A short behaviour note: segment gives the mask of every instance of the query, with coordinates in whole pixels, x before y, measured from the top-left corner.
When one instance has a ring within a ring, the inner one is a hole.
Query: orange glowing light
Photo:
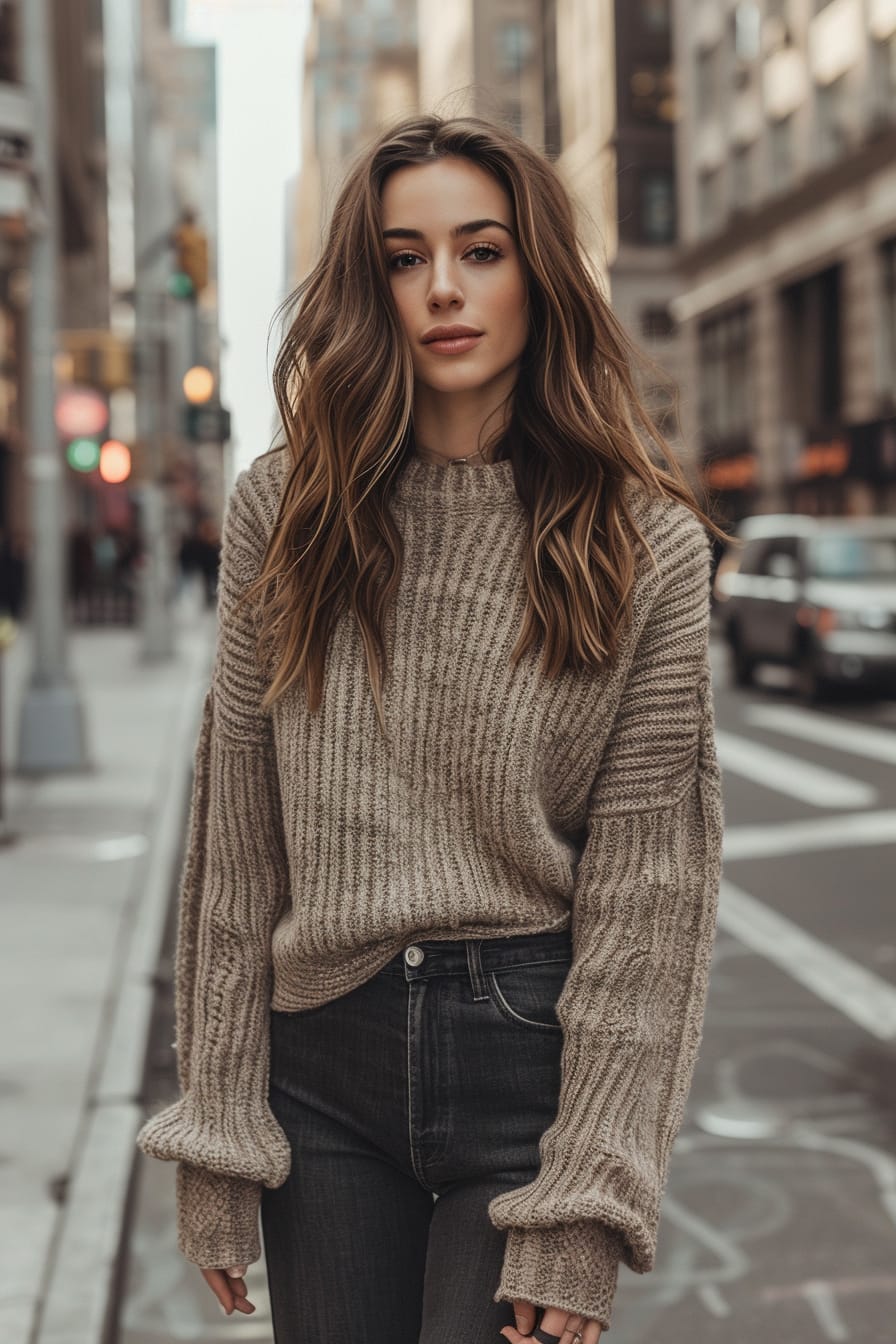
[[[131,454],[129,448],[118,440],[110,439],[103,443],[100,450],[99,472],[102,480],[108,483],[121,483],[129,477],[131,470]]]

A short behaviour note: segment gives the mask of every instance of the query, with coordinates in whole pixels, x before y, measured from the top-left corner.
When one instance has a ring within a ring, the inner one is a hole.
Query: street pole
[[[86,768],[87,762],[82,708],[67,666],[65,640],[65,506],[62,462],[55,421],[55,366],[57,315],[58,198],[55,150],[55,102],[52,72],[49,0],[29,0],[21,9],[24,76],[31,100],[34,201],[29,223],[30,241],[31,292],[28,319],[28,475],[31,528],[28,604],[31,668],[20,715],[17,766],[22,773],[39,773]]]
[[[161,397],[165,395],[161,354],[167,330],[164,294],[155,282],[158,232],[155,224],[159,206],[151,137],[154,120],[145,51],[145,17],[139,0],[136,7],[136,66],[134,74],[134,144],[135,248],[138,260],[135,276],[137,379],[137,433],[142,448],[143,480],[140,487],[141,521],[146,552],[140,575],[141,658],[148,662],[166,660],[174,655],[173,580],[167,504],[163,482]]]

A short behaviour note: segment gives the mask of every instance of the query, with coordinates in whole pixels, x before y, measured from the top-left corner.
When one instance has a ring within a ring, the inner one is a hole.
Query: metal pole
[[[161,342],[167,335],[162,291],[153,283],[159,269],[152,264],[159,252],[152,246],[157,238],[158,185],[154,179],[155,165],[150,141],[154,122],[150,85],[145,58],[145,17],[142,4],[138,0],[136,16],[137,55],[134,86],[134,163],[136,272],[135,288],[137,369],[137,437],[143,449],[144,480],[140,488],[141,520],[147,555],[141,569],[140,608],[142,637],[141,658],[150,662],[168,659],[174,654],[173,583],[166,499],[163,483],[160,403],[162,392]]]
[[[28,473],[32,535],[29,562],[29,614],[31,630],[31,672],[20,712],[17,768],[26,774],[86,768],[87,762],[82,709],[65,660],[65,507],[62,462],[55,421],[55,367],[57,320],[57,253],[58,213],[50,18],[48,0],[30,0],[21,7],[24,74],[31,100],[33,161],[36,203],[30,219],[31,296],[28,325]]]

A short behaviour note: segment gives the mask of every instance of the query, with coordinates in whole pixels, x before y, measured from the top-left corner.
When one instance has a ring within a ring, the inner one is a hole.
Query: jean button
[[[425,954],[421,948],[415,945],[411,945],[406,950],[404,955],[406,963],[411,966],[417,966],[421,964],[424,959]]]

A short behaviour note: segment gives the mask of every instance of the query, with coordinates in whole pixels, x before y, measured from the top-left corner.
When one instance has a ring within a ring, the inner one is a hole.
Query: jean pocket
[[[531,1030],[561,1033],[562,1028],[556,1014],[556,1005],[564,986],[570,967],[569,959],[565,958],[502,968],[487,975],[492,1000],[496,1008],[507,1020]]]

